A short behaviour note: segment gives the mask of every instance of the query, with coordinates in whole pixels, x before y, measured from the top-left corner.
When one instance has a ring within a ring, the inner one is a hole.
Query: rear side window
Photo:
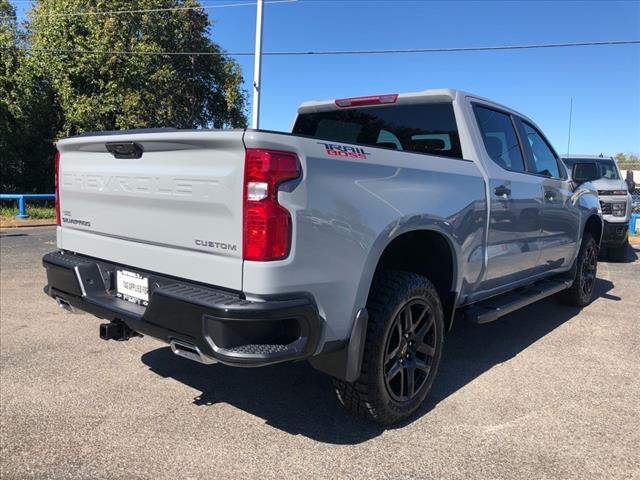
[[[305,113],[299,114],[293,129],[294,134],[337,142],[359,144],[404,151],[457,158],[463,158],[452,103],[432,103],[430,104],[390,105],[339,109],[322,112]]]
[[[476,105],[474,108],[480,130],[482,134],[485,147],[490,158],[501,167],[510,170],[520,172],[525,172],[524,164],[517,135],[512,121],[510,115],[488,108],[483,107]]]
[[[532,169],[534,173],[558,178],[561,177],[559,168],[556,157],[553,151],[539,132],[534,127],[523,121],[521,123],[523,130],[525,139],[523,140],[525,144],[525,149],[529,149],[529,153],[533,161]]]

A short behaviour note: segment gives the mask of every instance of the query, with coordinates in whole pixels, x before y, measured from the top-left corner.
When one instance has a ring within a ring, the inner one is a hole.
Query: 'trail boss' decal
[[[364,159],[366,160],[368,155],[370,155],[370,152],[365,152],[363,148],[344,145],[329,143],[321,142],[317,142],[325,147],[327,155],[347,158]]]

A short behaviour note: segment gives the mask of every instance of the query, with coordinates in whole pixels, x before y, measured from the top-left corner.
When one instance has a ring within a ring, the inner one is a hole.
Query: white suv
[[[612,157],[581,155],[569,155],[561,158],[570,171],[575,163],[597,163],[600,170],[601,178],[591,182],[597,188],[602,211],[604,226],[601,247],[606,247],[609,258],[615,261],[624,261],[628,244],[628,233],[630,217],[632,212],[631,204],[632,198],[626,182],[623,178],[616,162]]]

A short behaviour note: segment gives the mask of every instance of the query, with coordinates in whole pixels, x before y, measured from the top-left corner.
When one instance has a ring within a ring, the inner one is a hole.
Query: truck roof
[[[610,156],[605,156],[601,154],[599,155],[590,155],[574,154],[571,154],[567,155],[562,155],[561,158],[564,159],[588,160],[600,160],[607,159],[609,160],[614,158]]]
[[[397,102],[405,104],[434,102],[453,101],[459,98],[471,97],[478,100],[489,103],[503,110],[511,112],[529,120],[528,117],[508,107],[487,98],[472,93],[457,89],[446,88],[442,89],[427,89],[422,91],[398,93]],[[340,108],[336,106],[336,99],[329,99],[327,100],[315,100],[303,102],[298,109],[298,114],[330,110]]]

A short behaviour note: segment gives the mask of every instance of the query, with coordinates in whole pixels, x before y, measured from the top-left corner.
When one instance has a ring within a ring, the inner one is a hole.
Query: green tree
[[[242,77],[238,64],[224,55],[220,48],[209,38],[211,24],[204,10],[184,9],[200,5],[195,0],[41,0],[31,12],[28,27],[30,45],[36,50],[58,50],[58,53],[34,51],[30,59],[33,68],[51,78],[64,113],[63,136],[83,131],[168,126],[180,128],[213,127],[242,127],[246,125],[245,107],[246,97],[241,85]],[[207,56],[82,54],[72,52],[77,51],[127,51],[153,53],[166,52],[208,52]],[[60,15],[64,13],[155,9],[175,9],[173,10],[103,15]]]
[[[0,192],[53,192],[53,160],[54,147],[52,141],[62,126],[62,113],[50,82],[46,77],[36,75],[29,67],[25,53],[20,47],[24,47],[26,39],[17,26],[15,10],[6,0],[0,0]]]
[[[621,168],[626,167],[633,169],[640,169],[640,155],[630,153],[626,154],[621,152],[616,154],[614,158],[616,159],[618,163]]]
[[[52,191],[53,142],[59,138],[88,131],[154,127],[200,128],[246,127],[246,93],[242,87],[242,75],[239,65],[231,59],[210,39],[212,24],[197,0],[39,0],[29,13],[22,33],[16,24],[15,11],[7,0],[0,0],[0,139],[2,161],[2,191]],[[78,13],[162,9],[162,11],[113,14],[68,15]],[[167,55],[162,52],[205,52],[209,55]],[[129,55],[109,53],[78,53],[80,52],[145,52],[149,55]]]
[[[626,154],[621,152],[615,155],[615,160],[617,161],[618,165],[621,170],[640,170],[640,157],[638,154],[628,153]],[[635,181],[638,181],[637,177]]]
[[[15,153],[15,148],[12,144],[18,137],[20,129],[15,113],[12,108],[11,96],[15,89],[15,73],[18,63],[18,57],[16,27],[16,16],[15,9],[5,0],[0,0],[0,48],[0,89],[0,153],[1,157],[0,166],[0,179],[2,191],[6,191],[5,181],[13,180],[17,175],[19,167]]]

